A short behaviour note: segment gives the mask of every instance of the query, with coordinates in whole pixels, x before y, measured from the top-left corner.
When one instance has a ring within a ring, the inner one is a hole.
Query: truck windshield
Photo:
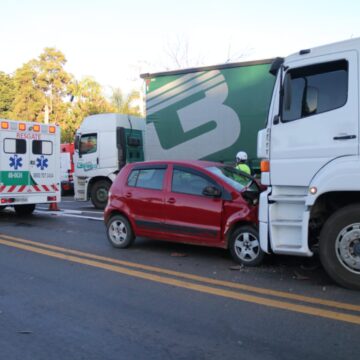
[[[226,182],[237,190],[240,191],[251,184],[254,180],[252,178],[244,175],[241,172],[230,166],[212,166],[207,168],[207,171],[208,170]]]

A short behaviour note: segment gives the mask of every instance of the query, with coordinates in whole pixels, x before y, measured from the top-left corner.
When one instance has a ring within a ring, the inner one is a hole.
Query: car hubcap
[[[348,270],[356,274],[360,274],[360,223],[356,223],[347,226],[340,232],[336,239],[335,246],[336,255],[341,264]]]
[[[260,250],[260,246],[259,241],[256,236],[255,237],[252,233],[246,232],[239,234],[235,241],[235,251],[237,255],[242,261],[247,262],[254,260],[259,254]]]
[[[110,226],[109,230],[109,234],[111,239],[115,244],[119,244],[123,243],[126,239],[127,235],[127,230],[125,224],[120,221],[114,221]]]

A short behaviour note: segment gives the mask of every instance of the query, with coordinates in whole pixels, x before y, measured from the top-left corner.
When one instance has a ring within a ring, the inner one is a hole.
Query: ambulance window
[[[51,141],[48,141],[34,140],[32,146],[32,148],[33,154],[38,155],[51,155],[53,152],[53,148],[52,150],[53,145]]]
[[[24,139],[11,139],[8,138],[4,139],[4,151],[5,153],[16,154],[25,154],[26,152],[26,140]]]

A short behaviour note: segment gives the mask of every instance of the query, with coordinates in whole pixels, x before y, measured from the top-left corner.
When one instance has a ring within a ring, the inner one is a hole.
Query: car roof
[[[143,165],[170,165],[170,164],[174,165],[187,166],[187,165],[204,168],[211,166],[220,166],[224,165],[224,164],[217,162],[208,161],[200,160],[155,160],[151,161],[137,162],[130,164],[134,166]]]

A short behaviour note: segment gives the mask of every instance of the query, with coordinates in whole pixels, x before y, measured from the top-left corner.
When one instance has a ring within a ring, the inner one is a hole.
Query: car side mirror
[[[220,197],[222,193],[221,194],[221,190],[217,187],[212,185],[209,185],[205,187],[202,192],[203,195],[211,197]]]

